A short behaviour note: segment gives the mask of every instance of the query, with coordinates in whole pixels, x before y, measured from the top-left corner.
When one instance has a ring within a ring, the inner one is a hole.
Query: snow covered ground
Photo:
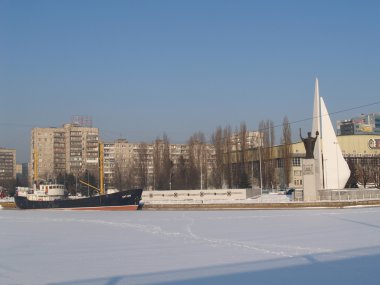
[[[378,269],[380,262],[380,208],[291,210],[205,211],[148,211],[126,212],[82,212],[50,210],[0,210],[0,284],[135,284],[178,284],[182,285],[201,284],[379,284],[380,276]]]

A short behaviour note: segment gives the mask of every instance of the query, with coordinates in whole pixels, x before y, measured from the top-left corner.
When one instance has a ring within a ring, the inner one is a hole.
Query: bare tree
[[[169,189],[169,187],[171,188],[172,179],[173,171],[173,163],[170,156],[170,144],[168,136],[164,133],[163,136],[163,140],[164,148],[163,146],[162,165],[161,175],[162,177],[162,184],[164,189]]]
[[[211,142],[214,147],[215,155],[213,162],[212,169],[212,174],[211,183],[213,187],[218,188],[222,188],[223,184],[223,173],[224,157],[223,136],[223,131],[221,127],[218,127],[215,132],[212,136],[211,138]]]
[[[242,122],[240,125],[239,138],[239,142],[240,146],[238,150],[239,162],[238,160],[239,172],[238,182],[239,188],[246,188],[250,187],[249,182],[248,176],[247,161],[247,130],[246,123]]]
[[[187,175],[188,175],[187,179],[188,183],[187,188],[190,189],[195,189],[199,188],[200,182],[200,173],[198,160],[197,153],[197,142],[192,139],[191,137],[188,143],[189,145],[189,162],[188,171]]]
[[[113,183],[114,187],[121,190],[125,189],[129,189],[138,187],[142,187],[140,183],[140,177],[143,171],[145,174],[146,172],[145,166],[146,162],[144,158],[144,152],[146,155],[147,149],[143,143],[143,147],[141,150],[137,149],[137,152],[127,154],[124,152],[120,152],[115,154],[115,161],[113,171],[114,172]]]
[[[263,133],[262,139],[262,143],[263,147],[262,152],[262,159],[263,163],[262,166],[262,170],[263,186],[266,188],[272,188],[276,185],[275,176],[275,165],[273,159],[273,149],[275,137],[274,132],[274,125],[272,121],[268,120],[266,121],[261,121],[259,125],[259,131]]]
[[[223,134],[223,141],[225,157],[224,177],[225,177],[228,188],[232,189],[233,185],[233,172],[232,165],[233,161],[232,156],[232,143],[231,138],[232,134],[231,127],[227,125],[224,129]]]
[[[374,166],[374,171],[373,180],[375,184],[376,187],[379,188],[380,188],[380,165],[379,160],[380,160],[379,158],[375,158],[377,159],[376,166]]]
[[[170,156],[170,147],[169,140],[166,134],[164,134],[162,139],[157,138],[154,145],[153,154],[153,164],[154,168],[153,183],[153,189],[163,190],[171,188],[172,170],[173,165]]]
[[[174,176],[173,174],[172,185],[172,189],[181,190],[185,190],[190,189],[188,181],[188,163],[184,156],[182,155],[181,155],[178,160],[173,170]]]
[[[205,151],[206,150],[205,145],[205,137],[202,132],[198,132],[193,134],[190,138],[188,142],[189,148],[189,158],[188,179],[189,185],[191,189],[197,189],[202,188],[206,185],[207,177],[207,167],[205,162],[207,159],[207,155]]]
[[[136,161],[131,161],[133,160],[129,161],[127,165],[123,168],[122,173],[122,181],[125,186],[126,189],[138,188],[141,187],[139,182],[140,180],[138,176],[138,162]]]
[[[114,187],[121,190],[122,189],[125,187],[123,179],[122,169],[119,162],[115,160],[114,167],[113,166],[113,171],[114,175],[112,179],[112,183],[113,187]]]
[[[282,169],[282,179],[281,183],[284,187],[288,187],[290,182],[291,177],[292,161],[292,144],[291,127],[287,116],[285,116],[283,120],[282,129],[282,140],[281,138],[282,144],[281,149]]]
[[[148,185],[148,147],[146,143],[140,143],[139,147],[137,151],[137,158],[135,168],[136,166],[137,181],[137,185],[135,185],[139,187],[146,188]]]
[[[154,190],[158,189],[158,182],[160,174],[160,170],[162,158],[161,159],[162,153],[162,146],[161,139],[159,138],[157,138],[154,143],[153,154],[153,176],[152,189]]]
[[[363,184],[365,189],[367,185],[367,184],[371,182],[372,170],[372,168],[370,164],[370,159],[368,158],[363,158],[365,159],[361,159],[361,162],[359,166],[358,164],[358,178],[359,182]]]
[[[239,134],[239,130],[236,126],[234,134],[231,136],[232,150],[233,148],[232,157],[232,183],[232,187],[235,188],[239,188],[240,170],[240,147]]]

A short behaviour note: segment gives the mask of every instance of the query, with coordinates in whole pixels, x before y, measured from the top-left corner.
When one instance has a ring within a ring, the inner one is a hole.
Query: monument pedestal
[[[316,174],[316,168],[315,159],[303,159],[302,168],[303,180],[303,184],[304,188],[303,197],[304,201],[316,201],[317,199],[317,195]]]

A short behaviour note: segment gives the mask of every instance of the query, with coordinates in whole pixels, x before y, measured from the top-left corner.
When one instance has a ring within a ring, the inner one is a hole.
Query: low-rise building
[[[17,179],[16,178],[16,150],[14,149],[0,148],[0,186],[3,185],[3,186],[11,180]]]
[[[359,135],[380,134],[380,113],[372,113],[370,114],[363,114],[357,117],[352,118],[347,120],[337,121],[337,135]]]

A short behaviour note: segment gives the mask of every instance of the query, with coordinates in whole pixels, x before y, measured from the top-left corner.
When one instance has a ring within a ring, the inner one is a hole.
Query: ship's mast
[[[34,148],[33,155],[33,181],[34,179],[33,183],[36,184],[38,181],[38,153],[36,145]]]
[[[79,182],[94,189],[98,191],[100,195],[104,195],[105,194],[104,185],[104,147],[103,143],[99,143],[98,146],[98,155],[99,173],[99,188],[96,187],[82,180],[79,180]]]

